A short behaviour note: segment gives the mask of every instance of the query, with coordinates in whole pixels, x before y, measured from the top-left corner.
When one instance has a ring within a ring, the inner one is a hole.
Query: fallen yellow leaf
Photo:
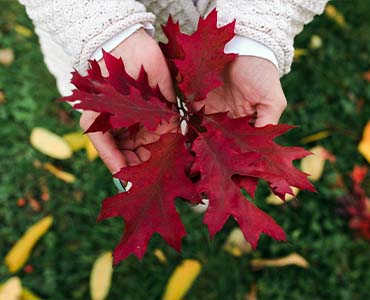
[[[251,262],[251,267],[255,269],[259,269],[267,267],[281,267],[289,265],[295,265],[303,268],[307,268],[309,267],[309,263],[303,257],[296,253],[293,253],[287,256],[275,259],[253,259]]]
[[[312,181],[318,181],[321,177],[323,173],[326,159],[325,157],[325,153],[328,152],[321,146],[317,146],[315,147],[314,147],[309,150],[313,154],[306,157],[301,160],[301,171],[305,173],[310,175],[309,178]]]
[[[332,134],[331,133],[329,130],[324,130],[319,132],[318,132],[308,136],[301,139],[301,143],[304,144],[305,144],[317,141],[324,139]]]
[[[111,252],[106,252],[99,256],[94,263],[91,273],[90,278],[90,292],[92,300],[104,300],[108,294],[110,289],[112,277],[113,269],[113,257]]]
[[[73,152],[75,152],[85,148],[89,140],[87,136],[82,133],[84,132],[78,131],[76,132],[72,132],[64,135],[63,138],[69,145]]]
[[[33,293],[33,292],[23,287],[22,289],[21,300],[41,300],[41,298]]]
[[[358,151],[364,156],[366,160],[370,163],[370,141],[363,141],[359,143],[358,147]]]
[[[294,50],[294,60],[297,61],[303,56],[307,55],[308,53],[309,52],[305,49],[297,48]]]
[[[321,48],[323,43],[321,37],[318,35],[312,35],[310,41],[309,48],[315,50]]]
[[[56,167],[50,163],[49,164],[48,162],[43,164],[43,168],[48,171],[56,177],[68,183],[73,183],[76,181],[76,177],[72,174],[61,170]]]
[[[85,148],[86,150],[87,157],[89,161],[91,161],[95,160],[98,156],[98,152],[97,152],[95,147],[89,139],[88,141]]]
[[[369,163],[370,161],[370,120],[365,127],[364,130],[362,138],[358,146],[358,150],[365,158]]]
[[[26,37],[31,37],[33,34],[32,30],[31,30],[28,28],[22,25],[17,24],[14,26],[14,30],[20,35]]]
[[[16,299],[23,300],[41,300],[41,298],[33,293],[33,292],[28,289],[24,287],[22,287],[20,298],[18,298]],[[0,294],[2,290],[2,287],[6,284],[0,284]],[[2,299],[1,297],[0,300]]]
[[[167,263],[167,259],[165,255],[162,250],[157,248],[158,249],[155,249],[153,253],[156,258],[162,263]]]
[[[0,291],[0,300],[20,300],[20,299],[22,292],[21,280],[17,277],[13,277],[9,279],[1,286]]]
[[[325,14],[331,19],[336,22],[339,26],[343,27],[343,28],[347,26],[346,21],[344,17],[332,4],[328,4],[325,9]]]
[[[227,239],[224,245],[224,250],[234,256],[239,257],[246,253],[251,253],[252,249],[251,245],[247,242],[241,230],[237,227],[232,230]]]
[[[72,150],[68,144],[64,139],[48,130],[40,127],[37,127],[32,130],[31,134],[30,139],[32,146],[44,154],[57,159],[69,159],[72,155]]]
[[[201,265],[198,260],[188,259],[183,261],[182,261],[181,265],[177,267],[169,279],[166,288],[163,298],[163,300],[181,300],[191,287],[193,283],[199,274],[201,270]]]
[[[299,193],[300,191],[299,189],[295,187],[291,187],[292,191],[293,191],[293,195],[287,194],[285,196],[285,201],[282,201],[279,197],[272,193],[266,198],[266,203],[271,205],[275,205],[278,206],[290,201],[296,199],[296,197]]]
[[[30,227],[25,233],[16,243],[11,249],[8,253],[5,258],[5,263],[11,273],[17,272],[24,264],[28,259],[30,255],[33,248],[39,239],[45,234],[52,224],[53,220],[52,216],[47,216],[35,224]]]

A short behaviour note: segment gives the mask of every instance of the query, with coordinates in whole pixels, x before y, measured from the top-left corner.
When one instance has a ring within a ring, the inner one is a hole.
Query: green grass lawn
[[[344,28],[325,15],[316,18],[296,40],[296,47],[307,49],[307,54],[294,63],[290,74],[284,77],[283,82],[289,105],[281,121],[299,126],[280,140],[282,144],[301,145],[302,138],[323,130],[330,130],[330,135],[326,138],[303,146],[322,145],[337,157],[336,163],[327,163],[323,176],[316,185],[317,193],[300,193],[296,201],[277,207],[267,205],[264,200],[269,192],[263,183],[258,191],[257,205],[272,215],[286,231],[289,242],[280,243],[263,236],[256,251],[241,257],[234,257],[222,249],[229,232],[236,226],[232,221],[211,241],[200,217],[185,205],[179,205],[188,234],[183,243],[183,252],[179,254],[170,248],[157,236],[151,240],[148,252],[141,263],[133,256],[115,267],[112,286],[108,299],[113,300],[134,300],[161,299],[167,280],[176,266],[185,258],[197,259],[203,264],[202,271],[185,298],[189,300],[244,300],[252,284],[256,284],[258,299],[263,300],[348,300],[363,300],[368,298],[370,287],[370,243],[354,236],[348,228],[348,221],[336,213],[340,205],[337,199],[351,189],[349,174],[355,164],[362,165],[367,164],[357,150],[363,128],[370,118],[370,84],[362,79],[362,74],[370,69],[370,4],[366,1],[331,1],[345,17],[348,26]],[[102,199],[115,193],[110,174],[99,160],[89,162],[84,152],[77,152],[70,160],[58,161],[47,157],[30,146],[29,139],[31,130],[38,125],[60,134],[78,130],[78,113],[72,112],[70,106],[54,101],[59,97],[54,80],[45,68],[36,35],[26,36],[17,30],[17,25],[33,28],[22,6],[13,0],[2,0],[0,12],[0,48],[13,48],[16,60],[9,66],[0,65],[0,88],[6,99],[0,106],[0,283],[11,276],[3,262],[3,257],[29,226],[48,214],[53,215],[55,220],[52,228],[36,246],[28,262],[34,269],[32,273],[18,272],[23,284],[44,299],[89,299],[89,276],[93,262],[102,252],[113,249],[120,239],[124,222],[115,219],[96,224],[96,219]],[[249,267],[252,258],[273,258],[287,255],[296,251],[311,263],[308,269],[291,266],[254,271]],[[34,167],[35,160],[52,163],[77,176],[77,181],[71,185],[61,181],[45,171]],[[17,199],[30,196],[40,199],[42,185],[48,185],[51,198],[46,202],[40,201],[42,209],[37,213],[28,205],[22,208],[17,206]],[[323,46],[313,50],[308,46],[313,35],[321,36]],[[154,248],[162,249],[169,262],[161,264],[153,254]],[[344,188],[337,188],[338,175],[344,179]]]

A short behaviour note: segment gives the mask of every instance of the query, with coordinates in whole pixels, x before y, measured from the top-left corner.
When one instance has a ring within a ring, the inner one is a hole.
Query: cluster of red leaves
[[[225,54],[223,50],[226,43],[233,38],[235,22],[217,29],[217,14],[214,10],[206,19],[200,19],[197,31],[191,35],[181,34],[179,26],[170,19],[163,29],[169,43],[160,45],[170,67],[172,75],[177,85],[178,96],[187,108],[185,115],[189,131],[184,135],[179,132],[163,134],[158,142],[146,146],[152,155],[149,160],[139,165],[123,168],[114,176],[120,180],[132,182],[133,186],[128,192],[118,194],[104,200],[99,220],[120,216],[125,220],[125,231],[122,239],[114,252],[114,262],[117,263],[132,253],[142,259],[152,234],[158,233],[175,249],[180,250],[182,238],[186,233],[175,206],[175,199],[180,198],[195,204],[201,202],[203,197],[209,198],[209,206],[204,217],[204,222],[208,227],[211,237],[221,229],[229,217],[233,217],[239,224],[247,240],[255,247],[262,232],[278,240],[286,240],[285,232],[272,218],[243,196],[240,189],[245,189],[253,199],[259,178],[267,181],[272,191],[284,200],[285,194],[293,194],[291,186],[313,191],[313,187],[305,174],[294,168],[292,161],[310,154],[303,149],[295,147],[282,147],[273,140],[292,127],[285,125],[269,125],[262,128],[255,128],[249,124],[250,117],[231,119],[225,114],[205,115],[203,111],[195,111],[192,107],[192,102],[204,100],[210,91],[222,85],[221,71],[236,58],[236,54]],[[162,120],[168,121],[174,116],[180,117],[177,107],[165,100],[158,88],[150,88],[144,69],[136,81],[127,74],[122,60],[105,53],[104,58],[110,76],[103,77],[98,64],[93,61],[86,77],[74,72],[72,82],[76,87],[72,95],[62,101],[80,101],[73,108],[101,112],[87,132],[102,131],[125,127],[135,136],[138,123],[150,131],[155,130]]]
[[[368,167],[364,166],[355,166],[351,174],[351,178],[353,182],[353,188],[352,193],[341,198],[340,200],[344,205],[345,211],[349,218],[349,227],[354,230],[357,234],[370,241],[370,200],[362,186],[365,179],[369,171]]]

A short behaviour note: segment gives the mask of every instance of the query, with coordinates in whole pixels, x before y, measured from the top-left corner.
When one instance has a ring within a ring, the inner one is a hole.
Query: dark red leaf
[[[200,19],[197,31],[191,35],[178,34],[178,26],[174,25],[171,20],[165,28],[165,32],[169,41],[165,48],[165,53],[170,61],[174,63],[181,76],[178,86],[185,97],[186,101],[199,101],[205,99],[208,93],[212,90],[222,85],[221,73],[225,66],[236,58],[237,54],[224,54],[224,46],[234,37],[235,21],[218,29],[217,27],[217,13],[214,9],[205,19]],[[174,34],[171,30],[176,30]],[[168,49],[174,49],[173,51]]]
[[[222,133],[226,137],[234,141],[243,152],[249,152],[254,151],[260,154],[259,159],[255,160],[253,164],[253,170],[249,175],[250,177],[261,178],[268,182],[272,191],[283,200],[286,194],[293,194],[291,186],[304,190],[315,191],[315,189],[308,179],[306,174],[296,169],[292,163],[293,160],[299,159],[311,154],[310,152],[298,147],[286,147],[275,144],[274,139],[294,127],[287,125],[269,125],[259,128],[255,128],[249,124],[249,117],[234,119],[227,118],[225,114],[218,114],[204,117],[204,125],[217,127]],[[253,191],[252,182],[248,181],[247,184],[250,194]]]
[[[239,185],[231,178],[236,175],[249,176],[253,171],[253,166],[256,160],[260,160],[260,154],[254,151],[241,153],[234,140],[225,135],[223,131],[212,123],[205,124],[207,131],[200,134],[193,144],[192,149],[196,156],[192,170],[192,172],[199,172],[201,177],[199,181],[196,185],[198,193],[205,194],[209,197],[209,206],[205,214],[204,223],[207,224],[211,237],[220,230],[231,215],[237,221],[241,228],[246,239],[250,242],[253,247],[256,247],[260,234],[263,233],[267,234],[278,240],[285,240],[285,234],[279,225],[277,225],[273,219],[250,202],[242,195]]]
[[[72,107],[76,109],[92,110],[98,112],[105,113],[105,115],[100,115],[88,130],[88,132],[99,131],[107,131],[108,123],[111,128],[129,127],[137,123],[142,123],[148,130],[155,130],[162,120],[169,122],[170,118],[179,115],[171,109],[171,104],[165,101],[158,88],[150,88],[147,76],[143,68],[138,78],[135,82],[126,72],[122,61],[113,57],[112,55],[105,53],[104,57],[109,73],[107,78],[102,77],[99,65],[95,62],[91,62],[91,68],[87,76],[83,77],[76,72],[73,75],[72,83],[77,87],[71,96],[63,98],[62,101],[80,101]]]
[[[170,245],[179,251],[181,247],[181,240],[186,232],[178,214],[174,203],[177,196],[196,203],[201,198],[196,198],[195,187],[185,173],[185,168],[192,162],[193,158],[185,148],[185,137],[179,134],[166,134],[161,137],[160,141],[145,147],[151,152],[150,160],[140,165],[124,168],[114,176],[119,179],[132,182],[133,186],[128,192],[119,194],[104,200],[99,220],[120,216],[125,220],[125,232],[121,241],[114,251],[114,262],[117,263],[129,255],[134,254],[141,259],[145,253],[149,239],[155,233],[159,233],[166,241]]]

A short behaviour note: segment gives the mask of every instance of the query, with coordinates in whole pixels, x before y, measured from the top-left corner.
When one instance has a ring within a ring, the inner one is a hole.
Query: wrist
[[[112,53],[116,48],[122,44],[134,34],[142,29],[148,34],[153,37],[154,35],[154,27],[151,23],[147,22],[145,23],[141,23],[135,24],[127,28],[121,32],[117,34],[111,38],[98,48],[95,50],[91,57],[91,59],[99,61],[103,58],[103,54],[102,50],[104,49],[104,51]]]
[[[225,53],[235,53],[241,56],[249,56],[258,57],[266,60],[270,62],[274,65],[277,70],[278,68],[278,62],[276,57],[274,53],[270,48],[263,44],[250,38],[239,35],[236,35],[233,39],[226,44],[225,49]]]

